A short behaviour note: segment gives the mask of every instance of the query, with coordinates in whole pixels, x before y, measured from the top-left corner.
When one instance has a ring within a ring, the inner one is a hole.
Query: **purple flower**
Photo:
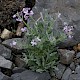
[[[30,8],[22,8],[24,9],[20,12],[17,12],[14,16],[13,14],[13,18],[17,19],[15,20],[18,21],[22,22],[24,18],[26,20],[30,17],[28,16],[32,16],[34,14],[32,10],[30,12]],[[22,18],[23,18],[23,19],[22,20]]]
[[[32,39],[31,44],[33,46],[37,45],[37,43],[34,39],[33,41]]]
[[[72,37],[73,33],[73,26],[65,25],[63,29],[64,33],[65,32],[69,39],[71,39],[73,36]]]
[[[14,13],[13,18],[16,18],[18,16],[15,14]]]
[[[66,26],[69,24],[66,22],[63,23],[65,27]]]
[[[18,43],[15,41],[13,41],[12,44],[15,45]]]
[[[31,9],[29,8],[23,8],[22,12],[26,14],[28,14],[28,11]]]
[[[72,35],[68,35],[69,40],[70,39],[74,37]]]
[[[31,44],[33,46],[37,45],[40,41],[41,43],[41,39],[38,37],[34,37],[36,38],[32,39]]]
[[[29,16],[32,16],[34,14],[32,10],[31,10],[29,14]]]
[[[24,17],[25,21],[26,20],[30,17],[29,16],[25,14]]]
[[[16,45],[18,43],[16,41],[12,41],[12,43],[10,43],[10,45],[11,47]]]
[[[17,19],[16,17],[16,21],[18,21],[22,22],[22,19],[18,17]]]
[[[23,32],[27,31],[27,28],[25,27],[23,28],[21,28],[22,33]]]

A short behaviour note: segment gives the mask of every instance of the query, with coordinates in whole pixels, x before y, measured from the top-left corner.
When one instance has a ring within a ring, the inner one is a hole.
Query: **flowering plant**
[[[39,14],[41,15],[40,17],[36,22],[32,17],[30,18],[34,21],[33,24],[29,23],[31,24],[26,23],[22,20],[26,26],[28,30],[27,29],[26,35],[27,39],[27,43],[25,47],[26,47],[26,49],[24,53],[23,52],[24,58],[24,59],[29,68],[33,70],[34,71],[40,72],[47,71],[52,68],[54,68],[58,59],[57,48],[58,47],[56,47],[59,42],[63,40],[65,40],[66,37],[64,33],[62,32],[64,31],[57,30],[54,25],[55,20],[54,19],[51,15],[48,14],[47,10],[45,10]]]
[[[26,28],[28,28],[28,33],[26,33],[27,41],[26,47],[27,49],[25,53],[24,54],[25,58],[24,59],[29,68],[33,70],[34,71],[40,72],[47,71],[52,68],[54,68],[58,59],[57,48],[58,47],[56,47],[59,42],[63,40],[65,40],[66,37],[64,33],[62,32],[64,31],[58,31],[54,26],[54,20],[55,22],[54,18],[50,17],[52,16],[48,14],[47,11],[48,10],[45,10],[39,14],[41,14],[41,17],[36,21],[34,21],[32,26]],[[28,23],[27,25],[29,25]]]

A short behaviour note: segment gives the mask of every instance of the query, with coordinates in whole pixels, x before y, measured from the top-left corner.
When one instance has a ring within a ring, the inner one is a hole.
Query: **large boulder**
[[[18,73],[14,74],[11,76],[13,79],[14,80],[50,80],[51,77],[50,77],[49,73],[46,72],[40,73],[33,72],[29,70],[25,70],[27,71],[23,71],[22,73]]]

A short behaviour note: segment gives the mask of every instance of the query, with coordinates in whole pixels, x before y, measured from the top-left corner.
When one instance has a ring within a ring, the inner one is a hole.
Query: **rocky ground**
[[[50,73],[45,72],[41,73],[32,72],[31,70],[27,70],[25,67],[25,63],[22,59],[22,50],[27,49],[23,47],[23,46],[26,42],[27,44],[25,35],[24,34],[23,38],[16,38],[6,39],[4,40],[0,39],[0,80],[80,80],[80,33],[80,14],[80,0],[45,0],[37,0],[36,3],[36,4],[33,9],[34,13],[34,19],[37,20],[40,16],[40,12],[41,12],[43,8],[48,9],[49,13],[54,16],[55,16],[55,13],[61,13],[61,18],[59,19],[58,20],[57,26],[62,29],[63,25],[63,22],[67,22],[69,26],[74,26],[74,34],[72,39],[67,40],[63,42],[58,45],[59,49],[58,50],[59,60],[55,69],[50,71]],[[17,45],[13,46],[9,45],[14,41],[18,42],[17,43]],[[2,26],[1,24],[0,22],[0,26]],[[0,13],[1,15],[1,11]]]
[[[43,79],[48,80],[75,80],[73,79],[78,80],[80,79],[80,54],[79,50],[78,52],[75,51],[75,49],[70,50],[64,49],[58,49],[58,53],[60,57],[60,59],[57,64],[57,67],[53,70],[50,71],[50,73],[45,73],[47,72],[41,73],[36,73],[26,69],[25,67],[25,63],[22,59],[21,51],[24,49],[20,43],[24,44],[25,38],[16,38],[12,39],[9,39],[2,42],[1,41],[0,48],[0,77],[1,75],[0,79],[3,80],[10,80],[8,79],[13,80],[45,80]],[[16,41],[19,42],[16,46],[12,46],[11,48],[10,44],[12,41]],[[80,47],[80,46],[76,47],[79,49]]]

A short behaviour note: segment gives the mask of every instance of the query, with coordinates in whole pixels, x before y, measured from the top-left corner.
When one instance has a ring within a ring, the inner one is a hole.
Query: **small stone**
[[[80,59],[79,57],[76,61],[77,63],[75,64],[79,64],[80,63]]]
[[[15,65],[21,68],[22,66],[22,68],[25,67],[26,64],[24,60],[19,57],[16,57],[15,60]]]
[[[71,70],[75,70],[75,63],[73,61],[70,65]]]
[[[11,71],[14,73],[20,73],[26,70],[25,68],[16,67]]]
[[[12,68],[12,62],[8,60],[7,61],[4,57],[0,56],[0,67],[10,69]]]
[[[77,65],[76,70],[75,68],[75,73],[80,74],[80,65]]]
[[[11,50],[7,48],[3,45],[0,44],[0,55],[6,58],[6,59],[10,59],[11,57]]]
[[[61,79],[62,76],[64,71],[66,68],[64,65],[60,64],[59,63],[55,69],[54,68],[54,73],[55,73],[57,78],[60,79]]]
[[[80,80],[80,74],[71,74],[69,78],[69,80]]]
[[[68,80],[71,73],[71,69],[69,68],[67,68],[63,75],[61,80]]]
[[[60,58],[60,62],[64,64],[70,64],[73,60],[75,53],[75,51],[72,51],[63,49],[59,49]]]
[[[5,75],[1,72],[0,73],[0,80],[13,80],[13,79]]]
[[[60,80],[58,79],[54,77],[53,77],[49,80]]]
[[[78,52],[76,56],[76,58],[80,58],[80,52]]]

